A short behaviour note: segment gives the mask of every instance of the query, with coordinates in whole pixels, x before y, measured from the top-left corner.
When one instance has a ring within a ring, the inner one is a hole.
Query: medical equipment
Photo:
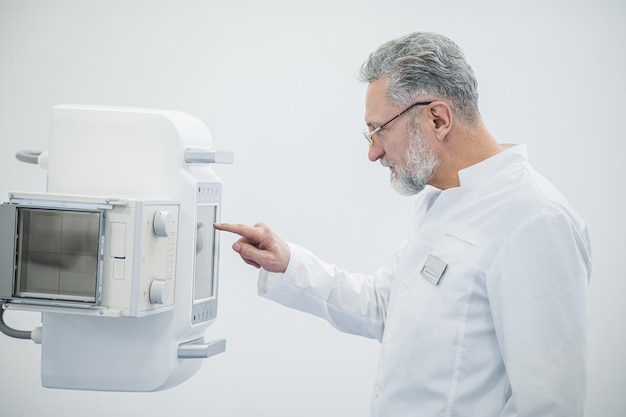
[[[178,385],[196,373],[202,360],[225,350],[225,339],[205,342],[204,333],[217,316],[217,299],[219,244],[213,223],[220,219],[222,184],[210,165],[214,163],[232,163],[232,153],[213,150],[210,130],[199,120],[184,113],[160,110],[74,105],[63,105],[53,108],[48,152],[23,151],[17,154],[19,160],[38,164],[47,171],[47,191],[43,193],[10,192],[9,199],[0,208],[0,330],[11,337],[29,338],[41,344],[41,379],[43,387],[111,391],[158,391]],[[5,310],[42,312],[42,326],[32,331],[15,330],[2,320]]]

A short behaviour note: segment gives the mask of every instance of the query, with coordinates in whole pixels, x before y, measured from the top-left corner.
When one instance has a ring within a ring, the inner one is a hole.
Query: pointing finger
[[[236,234],[244,238],[253,243],[258,243],[261,239],[261,231],[254,227],[242,224],[218,223],[214,223],[214,228],[221,231],[224,231]]]

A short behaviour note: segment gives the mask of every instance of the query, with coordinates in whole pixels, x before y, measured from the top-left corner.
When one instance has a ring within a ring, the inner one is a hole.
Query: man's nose
[[[380,159],[384,154],[385,153],[382,147],[374,141],[373,141],[372,145],[369,146],[368,153],[368,157],[370,161],[374,162]]]

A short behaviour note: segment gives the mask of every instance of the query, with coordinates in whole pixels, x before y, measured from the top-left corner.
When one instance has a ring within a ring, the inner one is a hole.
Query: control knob
[[[174,231],[175,227],[175,221],[173,216],[171,212],[163,210],[160,210],[155,213],[153,221],[153,230],[154,234],[158,237],[167,237]]]
[[[166,280],[162,279],[154,279],[150,286],[149,294],[150,304],[166,304],[169,294],[169,284]]]

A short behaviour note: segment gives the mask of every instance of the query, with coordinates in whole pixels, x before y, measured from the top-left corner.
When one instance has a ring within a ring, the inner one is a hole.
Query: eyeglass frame
[[[369,144],[371,147],[373,144],[372,136],[381,130],[395,120],[407,112],[414,107],[420,105],[429,105],[435,101],[429,101],[423,102],[416,102],[412,104],[393,117],[389,120],[370,132],[368,127],[365,127],[362,133]]]

